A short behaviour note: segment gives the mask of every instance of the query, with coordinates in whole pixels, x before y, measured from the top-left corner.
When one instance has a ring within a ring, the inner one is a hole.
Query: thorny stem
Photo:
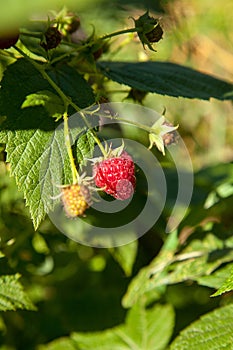
[[[75,164],[72,151],[70,139],[68,121],[68,115],[66,111],[63,116],[64,124],[64,135],[65,143],[68,154],[69,157],[72,174],[73,184],[76,184],[78,179],[79,179],[79,175],[77,170]]]
[[[63,92],[49,76],[45,71],[43,67],[32,60],[23,52],[19,49],[20,48],[15,47],[20,53],[24,55],[24,57],[29,58],[33,65],[40,71],[43,76],[59,94],[64,102],[65,106],[71,105],[80,115],[89,129],[91,129],[91,127],[86,119],[85,115],[81,111],[79,107],[70,99],[66,96]],[[109,119],[113,119],[133,125],[146,131],[150,133],[154,130],[150,127],[140,123],[122,118],[111,116],[109,116],[105,115],[104,117]],[[94,139],[95,140],[104,156],[106,156],[106,153],[100,141],[97,137],[93,131],[92,130],[92,134]]]
[[[18,47],[14,46],[15,49],[22,55],[31,62],[34,66],[42,75],[49,83],[59,95],[63,101],[65,108],[65,112],[63,116],[64,124],[64,130],[65,142],[70,161],[71,169],[72,171],[73,181],[76,181],[78,177],[78,173],[76,169],[73,157],[72,152],[69,135],[68,118],[67,109],[70,104],[79,114],[88,128],[91,132],[93,138],[97,144],[104,157],[108,156],[104,148],[96,134],[92,129],[91,125],[88,122],[84,114],[81,110],[70,98],[66,96],[60,88],[50,77],[45,70],[44,66],[37,63],[28,56]],[[150,133],[154,130],[150,127],[137,122],[125,119],[112,116],[105,116],[105,118],[113,119],[133,125],[146,131]],[[138,31],[138,28],[132,28],[107,35],[101,38],[104,39],[109,38],[113,36],[125,33],[130,32]]]
[[[76,52],[82,51],[84,49],[91,46],[95,43],[95,39],[94,41],[80,43],[80,45],[77,45],[77,43],[62,41],[61,44],[62,45],[68,46],[73,48],[73,50],[53,59],[51,63],[54,63],[59,61],[67,57]],[[138,32],[142,28],[138,28],[134,27],[135,28],[131,28],[111,33],[100,37],[101,40],[109,39],[110,38],[118,35],[125,34],[133,32]],[[36,38],[41,39],[41,33],[37,32],[29,32],[21,31],[20,34],[24,36],[27,36]]]
[[[131,28],[115,32],[111,33],[101,37],[101,39],[104,39],[102,40],[106,39],[116,36],[123,34],[125,34],[133,32],[137,32],[141,30],[141,28],[133,27],[135,28]]]
[[[153,128],[150,127],[140,123],[133,121],[122,118],[120,118],[116,116],[117,117],[113,116],[110,116],[104,115],[104,118],[107,118],[113,120],[111,119],[115,119],[115,120],[130,124],[131,125],[133,125],[146,131],[150,133],[153,131]]]
[[[95,141],[98,145],[104,157],[105,155],[106,157],[106,152],[100,141],[96,135],[96,134],[92,129],[92,128],[89,124],[84,114],[85,113],[82,113],[80,108],[69,98],[65,95],[58,85],[52,80],[45,70],[43,66],[37,63],[24,53],[21,49],[16,46],[13,47],[24,57],[31,62],[34,66],[42,75],[49,83],[59,95],[63,101],[64,105],[66,111],[63,116],[64,124],[64,130],[65,142],[70,161],[71,168],[72,172],[73,182],[76,182],[78,177],[78,173],[76,169],[73,156],[71,147],[69,134],[68,117],[67,111],[68,109],[69,104],[70,105],[78,112],[89,129],[90,131],[91,129],[92,136]]]

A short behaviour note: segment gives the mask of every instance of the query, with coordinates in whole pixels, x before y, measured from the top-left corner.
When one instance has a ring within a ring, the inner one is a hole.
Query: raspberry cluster
[[[46,51],[56,48],[60,43],[62,39],[62,35],[60,32],[57,28],[58,27],[49,27],[44,34],[44,37],[40,44]]]

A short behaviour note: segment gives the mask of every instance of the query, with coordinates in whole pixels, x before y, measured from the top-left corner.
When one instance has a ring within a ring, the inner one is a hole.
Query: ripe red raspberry
[[[62,204],[63,202],[65,212],[68,217],[74,218],[83,215],[85,211],[89,206],[91,201],[90,194],[88,187],[84,185],[74,184],[72,185],[68,185],[64,187],[62,187],[61,192]]]
[[[136,183],[135,172],[135,168],[134,163],[131,157],[128,153],[124,151],[120,156],[112,157],[108,158],[96,163],[93,167],[93,175],[96,186],[102,188],[106,193],[111,195],[117,199],[121,200],[125,200],[129,198],[133,194],[135,187]]]

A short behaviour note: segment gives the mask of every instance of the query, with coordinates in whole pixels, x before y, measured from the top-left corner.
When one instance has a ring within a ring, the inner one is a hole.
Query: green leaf
[[[15,176],[16,182],[19,190],[22,190],[33,221],[34,227],[37,228],[47,212],[54,207],[54,203],[51,197],[58,195],[58,189],[55,185],[60,185],[64,183],[69,183],[71,177],[71,173],[64,143],[63,128],[55,129],[59,126],[49,115],[47,108],[44,106],[29,106],[26,108],[21,108],[28,96],[43,91],[51,91],[50,96],[54,96],[54,91],[48,83],[34,67],[27,60],[21,59],[8,67],[4,75],[0,92],[0,114],[7,117],[1,127],[4,130],[0,134],[1,141],[6,141],[7,161],[11,163],[11,174]],[[59,86],[73,99],[80,102],[82,106],[87,102],[87,106],[93,102],[93,97],[92,92],[89,86],[82,77],[78,74],[78,78],[77,85],[74,90],[74,83],[73,78],[77,77],[76,71],[69,67],[62,66],[62,70],[54,72],[50,71],[50,75],[59,82]],[[84,97],[85,83],[89,93]],[[70,83],[64,71],[71,75]],[[76,129],[71,132],[81,131]],[[57,111],[60,112],[60,108],[59,105]]]
[[[122,303],[124,307],[128,308],[135,304],[142,296],[151,298],[151,291],[153,291],[153,297],[152,301],[157,299],[160,295],[160,291],[158,287],[151,286],[151,278],[155,272],[157,276],[164,276],[163,270],[173,261],[176,250],[178,244],[177,231],[172,231],[174,232],[170,233],[161,250],[154,260],[153,258],[151,263],[145,267],[141,268],[138,274],[134,277],[129,285],[126,293],[123,298]]]
[[[233,268],[233,263],[230,263],[225,266],[212,273],[211,275],[202,276],[197,278],[196,281],[197,281],[199,285],[207,286],[208,287],[217,289],[221,287],[221,286],[228,277],[231,272],[231,271]]]
[[[233,261],[233,246],[232,237],[226,240],[222,240],[210,233],[203,234],[203,239],[198,239],[191,241],[189,245],[178,254],[174,255],[175,251],[173,250],[169,251],[163,250],[161,252],[149,265],[139,271],[138,275],[132,280],[123,299],[123,305],[126,307],[133,305],[139,298],[154,290],[156,299],[156,292],[163,286],[182,282],[190,280],[197,281],[199,280],[201,276],[208,276],[215,270],[224,263]]]
[[[24,291],[22,286],[18,280],[20,276],[19,274],[14,274],[16,275],[9,275],[1,276],[0,279],[0,310],[3,311],[21,309],[32,310],[36,310],[35,306],[32,303]]]
[[[129,348],[117,333],[121,328],[120,327],[116,329],[112,329],[100,332],[91,333],[87,332],[88,333],[72,333],[71,338],[76,347],[75,348],[79,350],[88,350],[92,349],[99,350],[109,350],[109,349],[113,350],[117,349],[122,350],[129,350]]]
[[[141,302],[138,302],[129,312],[126,319],[125,336],[131,338],[136,345],[138,349],[149,350],[153,349],[156,350],[161,350],[165,348],[169,341],[172,336],[175,318],[174,311],[170,305],[161,305],[157,304],[151,308],[147,309],[143,307]]]
[[[78,350],[78,348],[74,345],[72,340],[68,338],[64,337],[65,338],[60,338],[53,341],[48,344],[44,345],[39,345],[37,348],[37,350]]]
[[[138,245],[138,241],[136,240],[128,244],[122,246],[111,248],[109,250],[114,259],[117,261],[122,268],[124,272],[127,277],[131,275],[132,273],[133,264],[134,264],[136,257]]]
[[[40,91],[36,93],[28,95],[22,105],[22,109],[23,108],[38,106],[44,106],[46,110],[50,116],[56,118],[56,121],[60,119],[62,116],[64,112],[64,106],[60,97],[57,95],[51,92],[51,91],[46,90],[44,91]]]
[[[58,339],[46,345],[40,346],[37,350],[58,350],[62,349],[93,350],[133,350],[160,350],[165,349],[172,335],[173,331],[175,315],[171,305],[156,305],[148,309],[145,308],[141,300],[128,312],[125,324],[123,324],[113,328],[98,332],[87,332],[83,333],[79,332],[73,333],[70,337]]]
[[[8,140],[6,148],[7,154],[7,160],[11,165],[11,173],[15,178],[19,190],[23,191],[26,204],[29,208],[30,213],[35,229],[39,226],[41,220],[43,220],[46,213],[44,203],[41,199],[43,188],[41,188],[42,183],[40,178],[41,162],[45,151],[44,147],[48,142],[49,135],[38,129],[34,130],[9,132]],[[53,173],[51,168],[47,168],[46,180],[51,179],[55,174]],[[49,194],[53,196],[53,193]]]
[[[218,309],[205,315],[199,320],[195,322],[185,329],[181,333],[172,343],[170,349],[173,350],[204,350],[233,349],[233,303],[224,307]]]
[[[169,341],[173,331],[174,323],[174,311],[170,305],[156,305],[149,309],[145,309],[141,301],[128,312],[125,324],[106,331],[93,333],[73,333],[72,338],[80,350],[87,350],[91,349],[100,350],[107,350],[111,348],[113,350],[129,350],[133,349],[138,350],[161,350],[165,348]]]
[[[90,86],[82,76],[73,68],[64,64],[65,65],[60,65],[54,69],[47,72],[51,77],[67,96],[71,97],[73,102],[77,104],[79,108],[85,108],[96,102],[95,101],[95,97],[92,90]]]
[[[233,290],[233,267],[229,276],[225,281],[221,287],[213,294],[211,295],[214,296],[218,296],[226,292],[228,292],[232,290]]]
[[[94,150],[95,142],[91,130],[88,130],[88,131],[79,137],[76,143],[76,153],[78,162],[80,166],[86,164],[86,160],[89,158],[92,158]]]
[[[107,62],[102,61],[97,64],[103,74],[112,80],[122,84],[128,85],[133,88],[141,90],[146,92],[150,92],[177,97],[195,98],[207,100],[213,97],[222,100],[233,99],[233,84],[216,78],[184,66],[168,62],[141,62],[137,63],[123,62]]]

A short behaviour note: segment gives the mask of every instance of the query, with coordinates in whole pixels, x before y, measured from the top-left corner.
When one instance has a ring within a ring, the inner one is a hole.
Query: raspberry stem
[[[122,118],[117,117],[113,116],[110,116],[104,115],[104,118],[111,119],[111,120],[114,119],[128,124],[133,125],[144,130],[148,132],[151,132],[152,130],[152,128],[143,124],[133,121]]]
[[[73,184],[76,184],[78,179],[79,179],[79,175],[77,170],[75,164],[72,151],[70,139],[69,132],[68,119],[68,115],[66,111],[63,116],[64,124],[64,135],[65,143],[67,151],[69,157],[72,174]]]
[[[93,139],[94,139],[98,146],[104,157],[107,157],[107,153],[104,148],[99,139],[96,135],[96,134],[92,129],[91,125],[89,125],[88,121],[87,121],[83,112],[79,111],[79,115],[80,114],[82,118],[85,122],[89,129],[90,131],[91,129]]]
[[[141,31],[142,28],[141,27],[137,28],[138,27],[135,27],[127,29],[114,32],[101,37],[102,40],[111,38],[115,36],[122,35],[120,34],[125,34],[135,32]]]
[[[71,168],[72,172],[73,182],[76,183],[79,175],[75,166],[74,160],[71,147],[69,134],[68,117],[67,111],[69,104],[80,114],[86,125],[91,132],[93,138],[98,145],[103,155],[106,156],[107,154],[99,139],[96,134],[92,129],[87,120],[84,114],[81,110],[70,98],[66,96],[60,88],[50,77],[45,70],[47,66],[39,64],[29,57],[28,55],[15,45],[14,46],[15,50],[19,52],[23,57],[30,61],[31,64],[35,67],[54,89],[62,99],[64,106],[66,111],[63,116],[64,124],[64,132],[65,142],[70,161]]]

